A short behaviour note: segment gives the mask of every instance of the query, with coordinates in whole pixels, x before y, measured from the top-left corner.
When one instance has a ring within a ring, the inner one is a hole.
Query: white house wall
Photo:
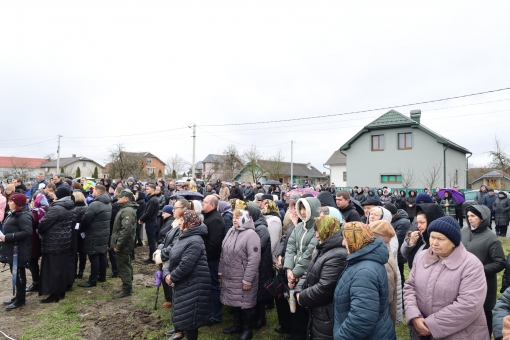
[[[352,144],[348,150],[347,165],[347,186],[352,187],[356,185],[380,188],[385,185],[391,188],[399,188],[403,186],[399,183],[381,183],[381,175],[400,175],[404,173],[415,173],[415,179],[410,187],[415,188],[421,188],[426,187],[424,177],[432,165],[443,161],[443,145],[437,142],[435,138],[418,129],[405,128],[372,131],[364,134]],[[466,155],[457,151],[448,148],[446,155],[446,161],[447,185],[453,185],[455,170],[458,170],[456,180],[463,189],[465,185]],[[398,134],[412,132],[412,150],[398,150]],[[385,134],[385,151],[371,151],[371,135]],[[443,165],[436,181],[436,186],[443,187]]]
[[[347,171],[347,166],[345,165],[332,165],[331,167],[330,165],[331,176],[330,183],[335,183],[336,188],[337,187],[343,187],[347,186],[347,182],[343,180],[343,173]],[[347,176],[349,176],[348,173]]]

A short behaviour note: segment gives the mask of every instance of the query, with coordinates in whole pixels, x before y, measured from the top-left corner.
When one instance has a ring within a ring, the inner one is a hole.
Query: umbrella
[[[459,192],[456,191],[456,190],[449,188],[445,188],[441,189],[437,192],[439,197],[442,198],[446,197],[445,196],[445,192],[449,192],[457,204],[460,204],[464,202],[465,201],[465,197]]]
[[[183,197],[188,200],[203,200],[204,196],[200,193],[199,192],[187,191],[183,190],[185,191],[179,191],[175,192],[171,197],[170,195],[170,199],[177,199],[177,196],[179,196]]]
[[[18,264],[18,247],[16,244],[13,249],[13,260],[12,277],[13,291],[13,295],[15,295],[17,274]]]
[[[263,184],[266,185],[282,185],[282,183],[278,181],[274,180],[271,180],[267,181]]]
[[[362,216],[364,215],[364,209],[360,202],[359,201],[352,198],[351,197],[351,201],[353,204],[355,209],[361,217]]]
[[[310,194],[316,197],[319,195],[319,192],[312,190],[314,189],[308,188],[297,188],[299,189],[294,189],[287,192],[285,196],[288,197],[289,197],[293,194],[297,194],[296,193],[301,195],[306,194]]]

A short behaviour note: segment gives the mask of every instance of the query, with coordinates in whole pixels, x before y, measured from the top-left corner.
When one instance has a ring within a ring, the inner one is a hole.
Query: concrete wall
[[[330,183],[335,183],[336,188],[337,187],[345,187],[347,186],[347,182],[343,180],[344,176],[343,175],[347,170],[347,166],[345,165],[332,165],[331,167],[330,165],[331,171],[331,178]],[[347,174],[347,179],[349,175],[350,174]]]
[[[347,164],[347,186],[365,186],[381,188],[385,185],[394,188],[404,187],[401,183],[381,183],[381,175],[408,175],[414,172],[414,179],[409,187],[414,188],[422,188],[426,186],[424,177],[430,170],[431,166],[441,163],[440,172],[434,186],[443,187],[443,145],[437,142],[433,137],[418,129],[404,128],[379,130],[366,133],[353,143],[348,151]],[[466,156],[460,152],[448,149],[446,155],[446,171],[447,187],[456,183],[465,189],[466,173]],[[412,150],[398,150],[398,133],[407,133],[412,132]],[[385,146],[384,151],[371,151],[371,135],[385,134]]]

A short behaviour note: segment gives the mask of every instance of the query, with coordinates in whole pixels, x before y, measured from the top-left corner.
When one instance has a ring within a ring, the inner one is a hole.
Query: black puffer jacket
[[[208,261],[219,260],[221,255],[222,245],[223,240],[226,234],[225,231],[225,223],[223,218],[219,212],[215,209],[207,213],[204,213],[204,224],[206,225],[208,232],[205,236],[204,239]]]
[[[337,232],[316,247],[315,253],[308,269],[299,281],[295,291],[300,292],[299,301],[302,306],[309,309],[310,317],[308,331],[308,339],[312,339],[316,340],[323,339],[333,340],[333,300],[335,289],[339,279],[347,265],[346,259],[348,254],[346,248],[341,246],[343,239],[341,232]]]
[[[102,194],[94,199],[90,204],[82,220],[82,228],[85,232],[85,252],[90,255],[104,253],[107,251],[110,233],[110,222],[112,210],[109,196],[106,194]]]
[[[49,211],[45,215],[44,219],[40,223],[38,227],[39,234],[42,236],[41,245],[41,250],[43,254],[63,254],[71,248],[72,226],[74,203],[70,197],[65,197],[51,203]]]
[[[261,258],[259,266],[259,278],[257,296],[257,301],[267,301],[272,298],[271,294],[264,288],[264,284],[273,277],[273,269],[270,234],[269,234],[267,222],[259,208],[253,203],[249,203],[247,209],[251,218],[254,220],[255,230],[260,239],[261,251]]]
[[[209,315],[210,295],[210,287],[211,283],[203,239],[207,234],[207,227],[203,224],[190,228],[181,234],[179,239],[174,245],[171,252],[169,260],[163,271],[163,277],[170,275],[171,279],[174,284],[173,294],[172,321],[175,328],[183,331],[196,329],[206,324]]]
[[[395,231],[396,235],[398,239],[399,247],[398,249],[400,249],[407,235],[407,233],[410,229],[410,223],[408,215],[405,210],[399,209],[396,215],[392,219],[391,223]],[[404,264],[407,262],[400,252],[398,250],[398,264]]]
[[[361,205],[365,200],[366,198],[364,194],[363,193],[363,192],[360,193],[356,192],[353,198],[358,201],[359,201]]]
[[[169,260],[171,252],[173,246],[178,240],[181,233],[180,229],[179,227],[175,227],[168,231],[165,236],[164,242],[158,245],[158,249],[162,250],[161,251],[161,258],[163,262],[165,262]]]
[[[137,214],[137,221],[140,220],[140,219],[144,212],[146,204],[145,200],[146,196],[145,193],[141,192],[138,192],[138,198],[136,201],[137,205],[138,203]]]
[[[165,219],[163,219],[163,224],[159,232],[159,238],[157,241],[158,244],[163,244],[165,241],[166,236],[169,231],[172,230],[172,225],[175,220],[176,219],[172,216],[170,216]]]
[[[505,192],[501,191],[498,195],[493,204],[494,217],[496,226],[508,226],[510,218],[510,200]],[[499,197],[500,194],[504,195],[504,199]]]
[[[5,242],[1,243],[0,262],[5,263],[12,263],[14,246],[18,245],[18,267],[28,267],[31,257],[32,248],[30,238],[32,234],[32,225],[33,217],[31,212],[25,209],[18,212],[16,211],[10,211],[9,215],[4,219],[3,226],[3,232],[5,236]]]
[[[344,209],[342,209],[338,208],[341,213],[343,217],[345,222],[361,221],[361,219],[359,215],[354,206],[354,202],[349,202],[349,205]]]

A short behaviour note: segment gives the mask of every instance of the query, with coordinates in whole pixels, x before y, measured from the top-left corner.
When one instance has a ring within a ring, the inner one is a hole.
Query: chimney
[[[72,154],[72,157],[75,158],[76,158],[76,154]]]
[[[421,112],[421,110],[417,109],[419,110],[411,110],[410,113],[410,118],[419,124],[420,124]]]
[[[311,168],[311,163],[309,162],[307,163],[307,167],[310,171],[312,167]]]

